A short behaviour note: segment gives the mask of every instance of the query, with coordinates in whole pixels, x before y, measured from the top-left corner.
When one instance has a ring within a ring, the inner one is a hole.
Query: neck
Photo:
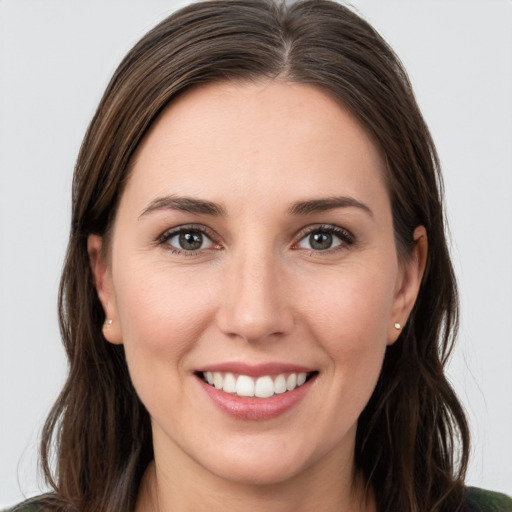
[[[376,507],[373,493],[366,494],[363,479],[355,477],[352,469],[347,472],[338,466],[336,471],[324,464],[322,468],[312,467],[309,471],[296,476],[282,483],[258,485],[226,481],[213,475],[201,479],[201,471],[187,478],[180,469],[171,475],[165,465],[156,460],[147,467],[141,486],[135,512],[224,512],[228,511],[247,512],[308,512],[319,509],[323,512],[376,512]]]

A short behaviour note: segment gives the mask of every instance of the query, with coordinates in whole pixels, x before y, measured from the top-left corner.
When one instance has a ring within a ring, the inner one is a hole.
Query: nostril
[[[249,303],[246,301],[233,305],[226,305],[218,312],[218,325],[221,331],[226,335],[232,338],[238,337],[248,342],[276,341],[283,336],[291,332],[294,324],[294,318],[286,306],[270,302],[263,304]]]

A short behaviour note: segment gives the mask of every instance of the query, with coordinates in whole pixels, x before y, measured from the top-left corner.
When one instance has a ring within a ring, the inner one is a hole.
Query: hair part
[[[55,493],[49,500],[60,510],[100,511],[133,511],[142,474],[153,457],[150,418],[131,384],[122,346],[106,343],[101,331],[104,314],[95,290],[87,249],[87,237],[93,233],[108,238],[133,156],[158,115],[178,96],[193,87],[218,81],[256,81],[278,79],[318,87],[349,109],[372,136],[385,158],[398,255],[406,259],[414,243],[413,232],[418,225],[426,226],[429,242],[427,266],[418,298],[398,341],[388,348],[378,384],[358,423],[355,459],[356,469],[376,497],[379,512],[452,512],[462,509],[464,476],[468,460],[469,434],[464,412],[443,372],[457,328],[458,312],[457,289],[446,243],[441,178],[435,146],[417,105],[406,73],[394,52],[368,23],[345,7],[327,0],[305,0],[288,6],[265,0],[214,0],[190,5],[167,18],[142,38],[122,61],[110,82],[89,127],[79,153],[74,175],[71,233],[60,287],[59,314],[61,332],[69,363],[68,379],[46,422],[42,442],[42,468]]]

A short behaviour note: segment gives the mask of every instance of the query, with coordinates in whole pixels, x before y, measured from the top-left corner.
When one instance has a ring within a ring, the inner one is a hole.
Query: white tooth
[[[265,376],[257,379],[254,393],[256,397],[263,398],[267,398],[273,396],[274,392],[274,384],[271,377]]]
[[[281,375],[278,375],[274,382],[274,393],[279,394],[283,393],[287,391],[286,384],[286,379],[284,374],[279,374]]]
[[[212,386],[214,381],[212,372],[207,371],[204,375],[207,382]]]
[[[288,391],[294,390],[297,384],[297,375],[294,373],[293,373],[289,375],[286,382],[286,386]]]
[[[214,387],[218,389],[222,389],[223,387],[223,378],[221,373],[219,372],[213,372],[213,383]]]
[[[307,376],[307,374],[305,373],[299,373],[297,377],[297,386],[300,386],[304,384],[306,380]]]
[[[250,397],[254,397],[254,381],[250,376],[240,375],[237,380],[236,385],[236,394],[239,396]]]
[[[227,392],[228,393],[235,393],[236,389],[236,382],[234,377],[232,373],[227,373],[224,378],[223,387],[223,391]]]

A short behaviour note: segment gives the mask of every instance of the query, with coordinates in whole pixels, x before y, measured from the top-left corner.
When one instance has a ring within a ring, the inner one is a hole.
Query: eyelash
[[[311,255],[332,254],[350,247],[355,243],[355,237],[347,230],[338,226],[323,224],[309,227],[300,232],[298,241],[292,245],[292,249],[296,250],[300,250],[299,244],[307,237],[315,233],[320,233],[329,235],[333,235],[341,241],[338,245],[321,250],[317,249],[307,249]],[[189,257],[196,256],[210,248],[193,250],[181,249],[170,245],[169,241],[173,238],[182,234],[198,233],[207,238],[213,246],[213,248],[218,250],[222,248],[219,242],[214,241],[218,238],[213,231],[208,229],[204,226],[198,225],[186,225],[166,231],[157,238],[157,244],[163,246],[173,254],[181,255]]]
[[[322,250],[309,249],[310,255],[318,256],[324,254],[328,255],[331,254],[336,253],[341,250],[346,250],[356,242],[354,235],[347,230],[338,226],[327,224],[321,224],[308,227],[306,229],[299,233],[299,238],[298,242],[294,243],[292,248],[297,250],[301,249],[298,246],[302,241],[313,234],[318,233],[333,235],[341,241],[338,245]]]
[[[173,254],[182,255],[188,257],[196,256],[206,249],[191,250],[181,249],[170,245],[169,242],[172,238],[181,234],[194,233],[198,233],[210,240],[215,249],[220,249],[221,247],[219,243],[215,241],[216,237],[214,232],[203,226],[197,225],[185,225],[164,232],[157,240],[157,244],[163,246]]]

